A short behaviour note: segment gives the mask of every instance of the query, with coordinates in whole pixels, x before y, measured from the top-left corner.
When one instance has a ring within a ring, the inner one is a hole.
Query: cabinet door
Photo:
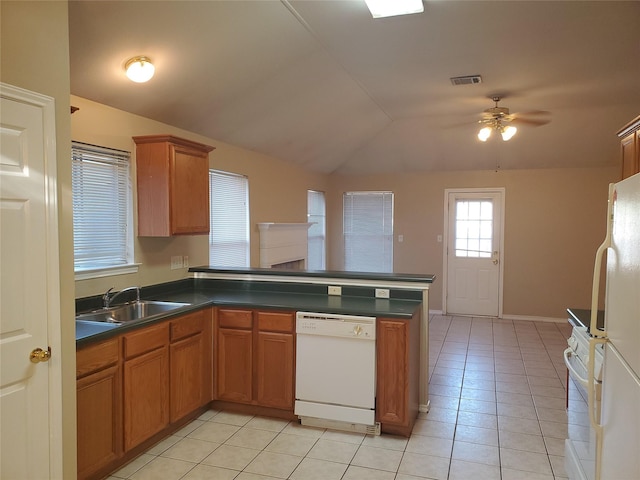
[[[253,335],[251,330],[244,330],[220,328],[218,332],[217,357],[217,377],[218,399],[246,403],[250,403],[253,396],[252,381],[252,364],[253,360],[252,349],[252,339]]]
[[[180,146],[172,146],[172,173],[171,180],[172,184],[171,195],[171,220],[172,234],[204,234],[209,233],[209,191],[208,168],[208,155]]]
[[[116,365],[86,376],[77,381],[77,457],[78,479],[86,478],[122,455],[122,385],[120,368]]]
[[[408,357],[409,353],[408,334],[408,323],[404,321],[396,321],[384,319],[377,319],[377,391],[376,414],[379,422],[401,425],[405,425],[408,421],[408,390],[409,386]]]
[[[293,334],[266,332],[258,332],[257,351],[257,403],[262,406],[272,407],[284,409],[292,409],[294,397],[294,372],[293,368],[294,350]]]
[[[638,132],[632,132],[621,140],[622,150],[622,179],[626,178],[633,175],[639,171],[640,167],[638,164],[638,156],[640,148],[638,145]]]
[[[168,347],[165,346],[129,360],[124,363],[124,442],[125,450],[129,450],[161,430],[169,424],[169,406]]]
[[[208,390],[203,382],[207,360],[204,341],[204,335],[201,333],[176,342],[170,345],[170,421],[174,422],[194,411],[206,403],[206,397]]]

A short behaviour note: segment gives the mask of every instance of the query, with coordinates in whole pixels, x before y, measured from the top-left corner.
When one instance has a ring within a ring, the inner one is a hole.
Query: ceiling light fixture
[[[155,72],[155,68],[148,57],[144,56],[138,56],[130,59],[126,62],[125,67],[126,74],[129,79],[137,83],[143,83],[149,81],[153,76]]]
[[[490,122],[478,132],[478,137],[480,141],[486,142],[491,135],[494,130],[500,133],[502,137],[503,141],[507,141],[511,139],[517,132],[517,128],[512,126],[507,126],[503,125],[501,119],[495,119]]]
[[[380,18],[400,15],[422,13],[424,9],[422,0],[365,0],[366,3],[374,19],[375,18]]]

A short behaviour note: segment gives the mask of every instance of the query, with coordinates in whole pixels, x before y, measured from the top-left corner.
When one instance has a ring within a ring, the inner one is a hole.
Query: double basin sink
[[[175,310],[190,304],[186,303],[143,300],[139,300],[82,314],[76,315],[76,336],[83,336],[109,330],[118,326]]]

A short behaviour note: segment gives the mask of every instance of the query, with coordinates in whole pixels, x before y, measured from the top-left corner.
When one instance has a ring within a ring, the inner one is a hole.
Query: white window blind
[[[250,267],[249,231],[248,179],[244,176],[220,171],[210,170],[209,176],[210,184],[210,224],[209,245],[210,253],[209,257],[210,265],[218,267]]]
[[[393,272],[393,192],[346,192],[343,197],[343,222],[345,261],[345,271]]]
[[[132,262],[131,196],[131,188],[129,171],[130,159],[129,152],[116,150],[72,141],[72,186],[74,241],[74,267],[76,272],[122,266]]]
[[[314,224],[308,228],[308,250],[307,269],[312,270],[324,270],[326,267],[326,250],[325,246],[326,238],[326,215],[325,196],[324,192],[308,190],[307,207],[307,221]]]

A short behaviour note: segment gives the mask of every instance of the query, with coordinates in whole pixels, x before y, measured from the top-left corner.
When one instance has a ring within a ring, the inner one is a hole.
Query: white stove
[[[589,344],[590,336],[587,327],[570,322],[574,325],[571,336],[567,341],[568,347],[564,352],[564,360],[568,369],[567,400],[568,430],[568,437],[565,443],[565,468],[570,480],[595,480],[596,434],[590,423],[588,401],[588,378]],[[597,344],[594,351],[594,388],[596,403],[595,418],[599,420],[600,414],[600,403],[604,354],[602,344]]]

